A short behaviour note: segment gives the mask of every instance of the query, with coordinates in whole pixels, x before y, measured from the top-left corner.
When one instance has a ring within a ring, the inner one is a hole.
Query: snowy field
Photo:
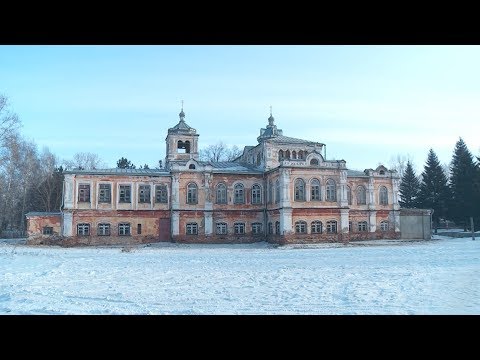
[[[0,240],[0,314],[480,314],[480,239],[473,241],[469,238],[450,238],[438,236],[432,241],[373,241],[346,245],[338,244],[275,247],[265,243],[250,245],[192,245],[162,244],[138,247],[129,252],[123,252],[121,248],[83,248],[31,247],[23,245],[14,245],[12,241]]]

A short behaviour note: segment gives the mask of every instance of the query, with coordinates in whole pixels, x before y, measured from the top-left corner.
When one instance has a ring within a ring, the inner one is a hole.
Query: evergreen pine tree
[[[430,209],[433,209],[432,219],[434,223],[435,233],[437,231],[439,219],[446,217],[448,202],[451,196],[447,177],[440,164],[438,158],[433,149],[430,149],[426,163],[422,175],[422,180],[420,185],[419,198],[419,207]]]
[[[479,196],[478,191],[478,186],[475,186],[478,179],[478,171],[474,162],[473,157],[461,137],[457,142],[455,146],[451,167],[450,187],[452,192],[452,196],[449,209],[450,216],[458,225],[463,225],[465,232],[469,225],[471,216],[478,217],[478,200]]]
[[[420,187],[420,183],[413,169],[412,164],[408,160],[404,174],[401,180],[400,189],[400,202],[401,207],[406,208],[414,208],[418,207],[418,198]]]

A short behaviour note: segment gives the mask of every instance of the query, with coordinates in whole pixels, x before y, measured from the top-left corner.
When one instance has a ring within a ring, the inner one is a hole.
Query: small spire
[[[184,121],[185,115],[185,114],[183,110],[183,106],[184,102],[185,101],[181,100],[181,112],[179,113],[180,121]]]
[[[270,117],[268,118],[269,126],[273,126],[274,124],[274,118],[272,114],[272,106],[270,106]]]

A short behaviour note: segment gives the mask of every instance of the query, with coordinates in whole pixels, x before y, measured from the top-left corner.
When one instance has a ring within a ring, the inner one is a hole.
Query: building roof
[[[60,216],[61,214],[61,212],[37,212],[33,211],[25,214],[25,216]]]
[[[64,171],[65,174],[77,174],[98,175],[119,175],[126,174],[124,175],[143,176],[168,176],[170,173],[164,169],[131,169],[113,168],[108,169],[102,169],[80,170],[76,169]]]
[[[180,130],[181,131],[196,132],[196,130],[188,125],[184,120],[180,120],[179,123],[172,128],[169,129],[169,133],[171,131],[176,131]]]
[[[277,136],[266,139],[266,141],[275,143],[300,144],[304,144],[313,145],[317,144],[324,145],[324,144],[316,142],[286,136],[280,135],[281,136]]]
[[[350,170],[347,170],[347,176],[350,177],[369,177],[364,171],[352,170],[348,169]]]
[[[229,172],[249,172],[262,173],[262,171],[256,168],[254,165],[245,163],[235,162],[210,162],[209,164],[216,170],[224,171]]]

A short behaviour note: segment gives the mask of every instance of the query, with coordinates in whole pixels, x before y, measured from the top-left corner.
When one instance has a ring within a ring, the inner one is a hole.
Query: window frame
[[[262,195],[261,186],[258,184],[253,184],[251,190],[251,204],[254,205],[262,204]]]
[[[294,201],[298,201],[301,202],[306,201],[305,186],[305,181],[301,178],[297,178],[294,183]]]
[[[242,184],[244,183],[236,183],[234,186],[234,204],[245,204],[245,186]]]
[[[385,232],[388,231],[389,231],[389,221],[385,220],[382,220],[380,223],[380,227],[381,231]]]
[[[190,222],[185,225],[186,227],[185,231],[186,235],[198,235],[198,223],[196,222]]]
[[[263,224],[260,222],[255,222],[251,224],[252,232],[253,235],[259,235],[263,234]]]
[[[77,236],[90,236],[90,224],[88,223],[78,223],[77,226]]]
[[[112,187],[110,183],[100,183],[99,185],[98,202],[101,203],[111,203],[112,196],[112,190],[111,192]]]
[[[147,184],[139,184],[138,189],[138,202],[141,203],[150,203],[151,201],[151,185]]]
[[[315,220],[311,222],[311,234],[322,234],[323,232],[323,223],[319,220]],[[319,232],[318,230],[319,227]]]
[[[227,187],[225,183],[221,182],[216,185],[216,204],[227,204]]]
[[[168,188],[166,184],[156,184],[155,187],[155,203],[168,204]]]
[[[217,222],[216,225],[216,234],[219,235],[227,235],[228,233],[228,224],[224,222]]]
[[[356,190],[356,201],[357,205],[367,205],[367,194],[365,186],[361,185],[359,185]],[[363,196],[363,198],[360,197]]]
[[[99,223],[97,226],[97,236],[110,236],[111,234],[111,227],[110,223]]]
[[[234,223],[234,234],[237,235],[244,235],[245,233],[245,223],[243,222],[238,222]]]
[[[387,205],[388,205],[388,189],[384,186],[380,186],[379,191],[379,204],[384,206]]]
[[[336,188],[336,182],[332,179],[328,179],[326,182],[326,196],[325,201],[331,202],[335,202],[337,201]]]
[[[131,236],[131,227],[130,223],[124,222],[118,224],[118,236]],[[128,230],[128,234],[127,232],[126,230]]]
[[[321,201],[321,184],[319,179],[315,178],[313,178],[310,182],[310,201]],[[318,190],[317,188],[318,186]]]
[[[306,221],[302,220],[300,220],[295,222],[295,233],[298,234],[307,234],[307,225]]]
[[[90,202],[91,188],[90,184],[83,183],[79,183],[78,188],[78,202],[88,203]]]
[[[53,235],[53,227],[51,226],[44,226],[42,229],[42,235]]]
[[[130,184],[119,184],[119,191],[118,195],[119,199],[119,203],[131,203],[132,201],[132,190],[131,192],[132,185]],[[123,196],[123,200],[122,198]]]
[[[326,222],[326,232],[329,234],[336,234],[338,231],[338,224],[336,220],[330,220]],[[334,229],[334,231],[332,231],[332,226]]]
[[[366,221],[359,221],[357,224],[357,231],[360,232],[368,232],[368,222]]]
[[[198,204],[198,187],[196,183],[195,182],[191,182],[187,184],[186,203],[189,204],[193,205],[194,204]]]

